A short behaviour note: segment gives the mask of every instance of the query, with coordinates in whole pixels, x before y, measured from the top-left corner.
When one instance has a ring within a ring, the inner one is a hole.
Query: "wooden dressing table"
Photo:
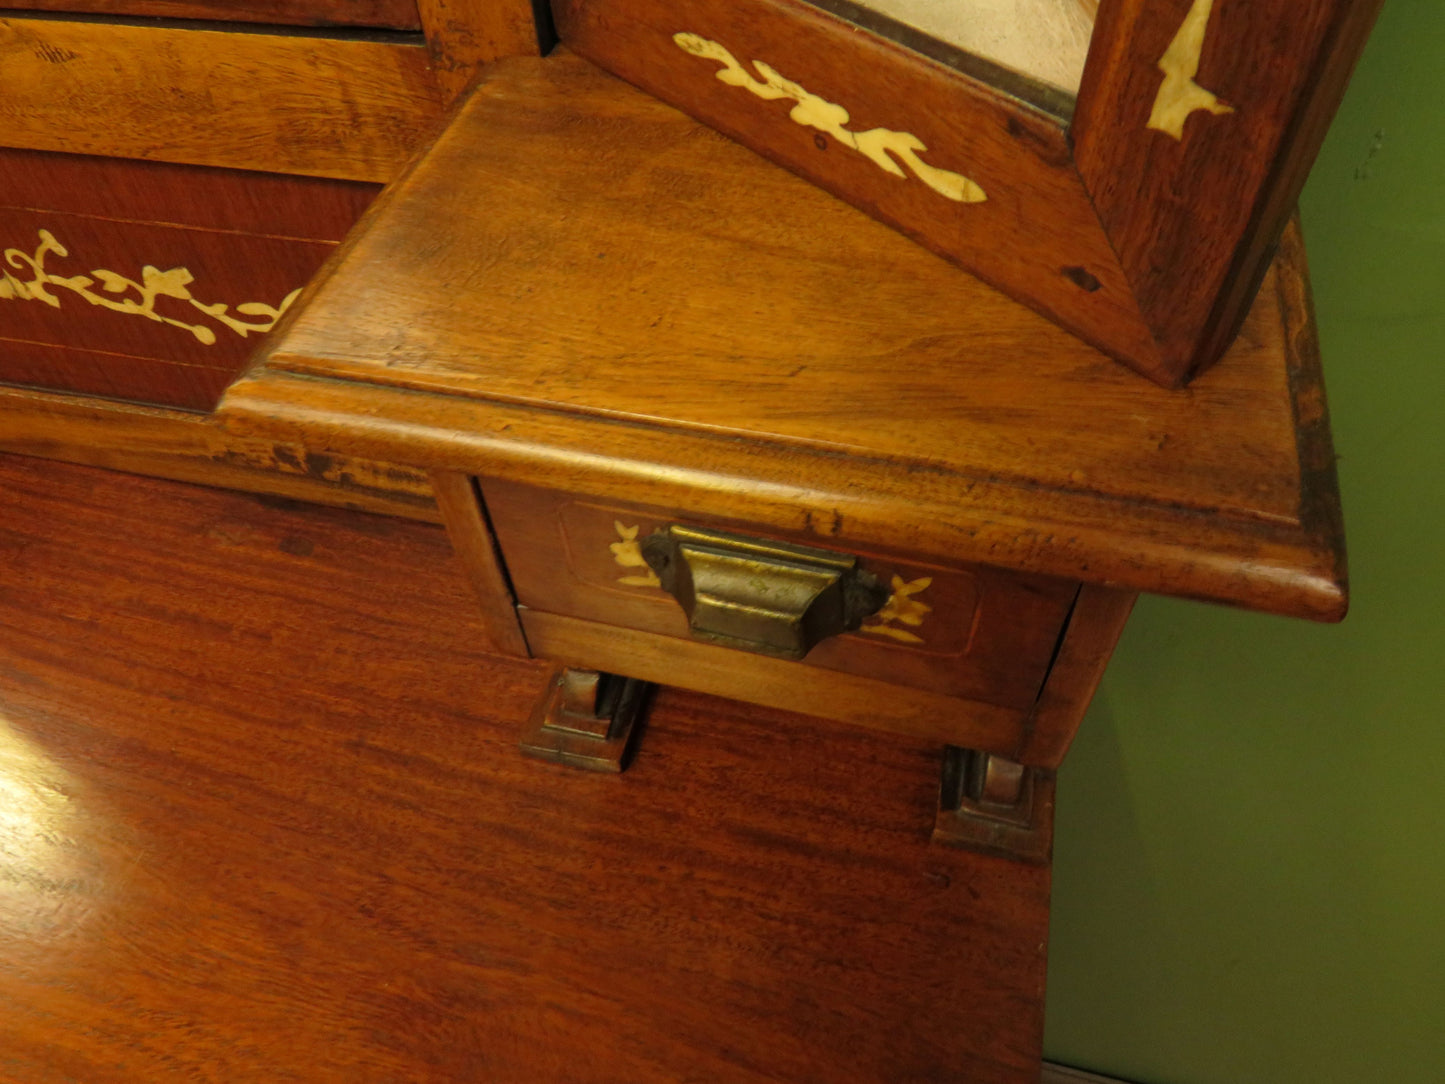
[[[691,975],[673,929],[624,977],[554,955],[533,963],[550,983],[577,975],[633,1013],[616,1045],[615,1002],[590,996],[541,1066],[607,1049],[595,1079],[1035,1080],[1040,1056],[1054,779],[1139,591],[1165,593],[1316,620],[1339,620],[1348,604],[1341,521],[1300,231],[1291,225],[1225,358],[1182,391],[1160,388],[888,227],[564,50],[500,61],[453,115],[436,143],[397,173],[483,61],[535,50],[529,3],[367,4],[395,32],[233,34],[256,82],[208,86],[210,28],[16,17],[0,21],[0,60],[28,73],[0,113],[13,124],[1,169],[31,185],[9,212],[30,234],[59,218],[115,218],[109,267],[153,261],[221,271],[236,192],[280,192],[240,229],[295,251],[258,262],[306,279],[385,180],[394,182],[290,307],[252,366],[206,414],[250,343],[200,369],[132,319],[135,350],[114,351],[113,318],[65,296],[61,329],[15,335],[0,355],[0,378],[53,390],[0,389],[0,448],[444,521],[499,651],[556,663],[519,735],[527,753],[582,769],[629,770],[610,793],[560,767],[533,765],[551,800],[589,822],[667,796],[626,847],[626,887],[647,881],[649,847],[709,887],[687,895],[660,874],[651,890],[693,901],[701,961]],[[1095,304],[1123,305],[1138,267],[1164,267],[1148,318],[1177,338],[1160,380],[1192,372],[1198,334],[1217,342],[1246,302],[1231,258],[1211,264],[1222,307],[1203,317],[1170,307],[1194,265],[1134,244],[1114,277],[1051,259],[1061,233],[1038,209],[1082,214],[1092,254],[1109,252],[1107,229],[1136,232],[1126,208],[1102,228],[1075,168],[1106,175],[1103,160],[1070,162],[1066,109],[998,144],[1048,176],[1018,207],[996,188],[976,268],[1078,330],[1113,325]],[[775,808],[765,787],[745,837],[768,860],[729,867],[732,826],[712,826],[696,856],[668,821],[754,756],[799,759]],[[646,682],[672,685],[813,717],[738,741],[725,723],[700,746],[644,733]],[[606,2],[557,5],[577,49],[619,71],[635,63]],[[757,1],[739,25],[755,36],[782,10],[809,33],[841,33],[817,12],[850,6]],[[666,39],[655,91],[682,100],[699,63]],[[896,211],[867,204],[878,178],[866,167],[831,187],[912,232],[913,194]],[[1020,111],[973,86],[959,112],[925,108],[957,128]],[[611,899],[606,855],[591,838],[569,854],[596,898]],[[230,4],[131,0],[107,11],[213,17]],[[1322,0],[1317,28],[1350,14],[1342,40],[1362,40],[1369,2]],[[925,757],[938,797],[873,791]],[[831,876],[851,870],[838,884],[791,885],[776,915],[750,879]],[[1245,214],[1228,241],[1264,267],[1271,231]],[[794,132],[782,107],[748,138],[777,159]],[[719,127],[739,130],[760,103],[716,86]],[[136,177],[103,213],[83,198],[105,172]],[[56,49],[86,92],[53,106]],[[242,267],[224,297],[278,305],[288,282],[248,294]],[[1144,9],[1121,1],[1100,8],[1112,34]],[[34,179],[48,152],[106,157],[56,159],[66,184]],[[199,102],[218,102],[216,138],[196,136]],[[267,6],[314,23],[334,4]],[[574,933],[583,947],[599,935],[582,900]],[[59,393],[80,392],[191,409],[151,409]],[[749,910],[746,936],[729,924],[732,892]],[[157,237],[193,246],[192,255],[151,255]],[[165,63],[127,75],[126,58],[155,55]],[[1282,112],[1270,138],[1299,136]],[[718,9],[688,4],[703,30]]]
[[[499,649],[558,661],[522,741],[529,752],[578,767],[622,767],[638,691],[597,673],[681,686],[898,735],[934,746],[942,785],[934,823],[915,825],[920,848],[957,845],[1035,865],[1049,861],[1054,771],[1065,753],[1139,590],[1181,595],[1325,621],[1342,617],[1347,596],[1337,493],[1301,243],[1292,227],[1239,338],[1223,362],[1182,393],[1158,388],[897,234],[572,55],[492,67],[439,139],[377,203],[220,405],[219,415],[234,434],[426,469]],[[848,615],[847,594],[868,596]]]

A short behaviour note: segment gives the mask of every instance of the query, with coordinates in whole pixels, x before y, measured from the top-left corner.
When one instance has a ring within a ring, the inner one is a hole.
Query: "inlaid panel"
[[[371,199],[377,186],[17,151],[0,153],[0,381],[196,409],[209,409]]]

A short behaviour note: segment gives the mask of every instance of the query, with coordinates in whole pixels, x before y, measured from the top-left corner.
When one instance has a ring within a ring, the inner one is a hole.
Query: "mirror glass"
[[[895,21],[909,29],[1072,96],[1078,92],[1099,0],[851,0],[812,0],[816,4],[890,36],[886,25],[858,14],[869,13]]]

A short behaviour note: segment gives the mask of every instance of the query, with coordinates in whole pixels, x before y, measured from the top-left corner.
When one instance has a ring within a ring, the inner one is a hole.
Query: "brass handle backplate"
[[[692,635],[697,639],[787,659],[802,659],[819,641],[854,629],[886,604],[890,591],[871,574],[858,567],[857,557],[815,548],[675,525],[653,533],[641,543],[643,557],[659,578],[662,588],[675,597],[687,614]]]

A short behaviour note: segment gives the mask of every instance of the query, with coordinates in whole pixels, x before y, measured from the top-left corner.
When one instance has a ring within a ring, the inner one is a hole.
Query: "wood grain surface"
[[[439,523],[440,519],[426,473],[396,465],[310,451],[293,444],[223,433],[213,416],[56,393],[0,386],[0,450],[163,478]]]
[[[1188,116],[1179,139],[1148,126],[1161,83],[1160,62],[1196,4],[1191,0],[1101,0],[1093,49],[1100,61],[1087,67],[1072,130],[1077,166],[1164,354],[1175,359],[1185,377],[1218,359],[1248,310],[1381,4],[1380,0],[1218,0],[1208,7],[1195,81],[1233,111],[1218,116],[1202,109]]]
[[[1298,299],[1279,280],[1302,275],[1302,253],[1269,282],[1226,361],[1181,395],[1142,382],[1053,325],[887,229],[677,113],[570,58],[499,64],[432,150],[384,196],[311,297],[221,407],[238,427],[367,457],[461,470],[724,521],[748,522],[863,550],[878,547],[1329,619],[1344,613],[1343,568],[1335,529],[1300,518],[1332,477],[1301,470],[1295,401],[1318,395],[1318,362],[1295,354],[1310,344],[1288,331]]]
[[[1005,572],[986,566],[932,566],[900,554],[848,552],[884,584],[917,584],[915,624],[865,622],[862,630],[824,640],[809,651],[803,664],[1021,710],[1033,705],[1079,586],[1073,581]],[[690,638],[687,619],[679,603],[659,587],[637,586],[638,567],[619,566],[613,547],[623,545],[622,530],[637,540],[673,523],[774,538],[751,523],[697,521],[685,514],[616,500],[605,504],[580,501],[571,495],[485,477],[480,483],[517,600],[529,608],[684,639]],[[817,545],[814,536],[782,540]]]
[[[378,182],[389,181],[416,145],[433,131],[442,106],[421,37],[413,35],[390,40],[363,40],[304,35],[9,17],[0,19],[0,64],[5,72],[6,92],[0,99],[0,130],[7,146]]]
[[[542,45],[535,9],[545,5],[543,0],[474,0],[415,0],[425,29],[432,70],[446,99],[453,99],[472,82],[483,65],[510,56],[539,54]]]
[[[421,27],[415,0],[7,0],[5,7],[17,10],[53,11],[76,15],[99,14],[121,16],[141,16],[313,26],[355,26],[415,30]]]
[[[238,496],[48,463],[1,458],[0,753],[7,793],[0,899],[0,1035],[8,1080],[493,1080],[543,1084],[923,1080],[1018,1084],[1038,1078],[1049,871],[927,845],[939,785],[936,749],[690,694],[662,693],[630,773],[602,779],[520,758],[515,738],[542,676],[535,664],[487,655],[470,591],[439,528],[311,508],[275,507]]]
[[[869,213],[1037,309],[1140,371],[1167,382],[1151,337],[1072,161],[1066,128],[1070,98],[1055,93],[1041,97],[1039,106],[1019,101],[1029,86],[1000,88],[835,17],[802,0],[742,0],[721,6],[702,0],[565,0],[555,6],[564,45]],[[687,53],[673,39],[679,30],[719,44],[750,72],[758,61],[827,103],[851,133],[886,129],[916,137],[927,164],[966,176],[980,186],[988,199],[962,203],[946,198],[900,165],[891,173],[834,137],[796,121],[793,101],[768,101],[717,78],[722,64]],[[968,324],[968,311],[943,298],[935,306],[959,327]]]
[[[161,163],[0,147],[0,207],[45,211],[309,241],[339,242],[380,191],[380,184]]]

